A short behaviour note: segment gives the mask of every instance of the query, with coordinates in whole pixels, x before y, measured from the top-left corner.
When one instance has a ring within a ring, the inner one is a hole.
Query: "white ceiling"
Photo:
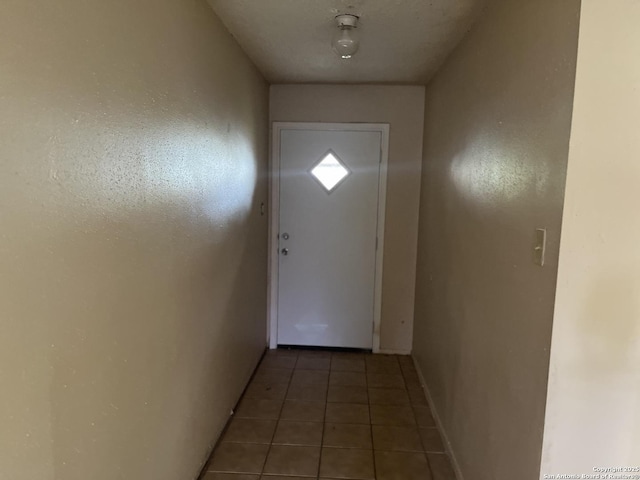
[[[479,13],[483,0],[207,0],[229,30],[271,83],[398,83],[425,84],[469,28]],[[331,50],[331,40],[336,28],[334,18],[337,13],[353,13],[360,16],[359,34],[361,42],[360,50],[351,60],[342,60]]]

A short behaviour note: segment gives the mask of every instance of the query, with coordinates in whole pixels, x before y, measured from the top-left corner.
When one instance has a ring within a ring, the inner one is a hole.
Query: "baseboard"
[[[445,448],[447,456],[448,455],[455,473],[457,480],[464,480],[460,467],[448,437],[445,431],[439,414],[435,407],[435,405],[421,369],[415,358],[412,355],[412,359],[432,413],[438,430],[442,438]]]
[[[215,449],[224,435],[233,417],[235,412],[249,385],[253,379],[264,357],[269,349],[267,344],[262,354],[245,385],[245,386],[234,404],[230,410],[230,413],[224,426],[217,438],[209,450],[205,461],[202,465],[199,473],[195,480],[203,480],[207,473],[209,463],[212,455]]]
[[[377,351],[373,353],[391,355],[409,355],[411,354],[411,350],[405,350],[399,349],[401,350],[385,349],[380,349]]]

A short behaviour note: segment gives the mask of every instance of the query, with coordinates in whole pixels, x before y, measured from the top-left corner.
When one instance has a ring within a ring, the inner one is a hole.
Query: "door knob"
[[[287,256],[289,252],[289,250],[287,248],[283,248],[281,251],[282,255]]]
[[[282,237],[284,240],[288,240],[289,238],[289,234],[287,233],[283,233]]]

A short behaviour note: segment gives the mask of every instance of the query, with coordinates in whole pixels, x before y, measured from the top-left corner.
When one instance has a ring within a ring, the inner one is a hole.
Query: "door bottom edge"
[[[354,347],[332,346],[310,345],[279,344],[277,344],[275,348],[280,349],[306,351],[304,350],[313,351],[342,352],[365,353],[372,353],[372,347]]]

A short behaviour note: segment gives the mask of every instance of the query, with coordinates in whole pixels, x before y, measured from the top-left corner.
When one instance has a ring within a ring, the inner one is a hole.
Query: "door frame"
[[[390,127],[388,123],[327,123],[305,122],[272,122],[271,152],[269,166],[269,189],[268,266],[268,274],[267,339],[269,348],[273,349],[277,348],[277,339],[279,256],[279,245],[278,238],[280,202],[280,139],[282,130],[346,131],[354,131],[379,132],[381,136],[377,218],[377,245],[375,263],[374,286],[374,312],[372,338],[372,351],[377,354],[380,350],[380,337],[384,240],[389,142],[389,135]]]

